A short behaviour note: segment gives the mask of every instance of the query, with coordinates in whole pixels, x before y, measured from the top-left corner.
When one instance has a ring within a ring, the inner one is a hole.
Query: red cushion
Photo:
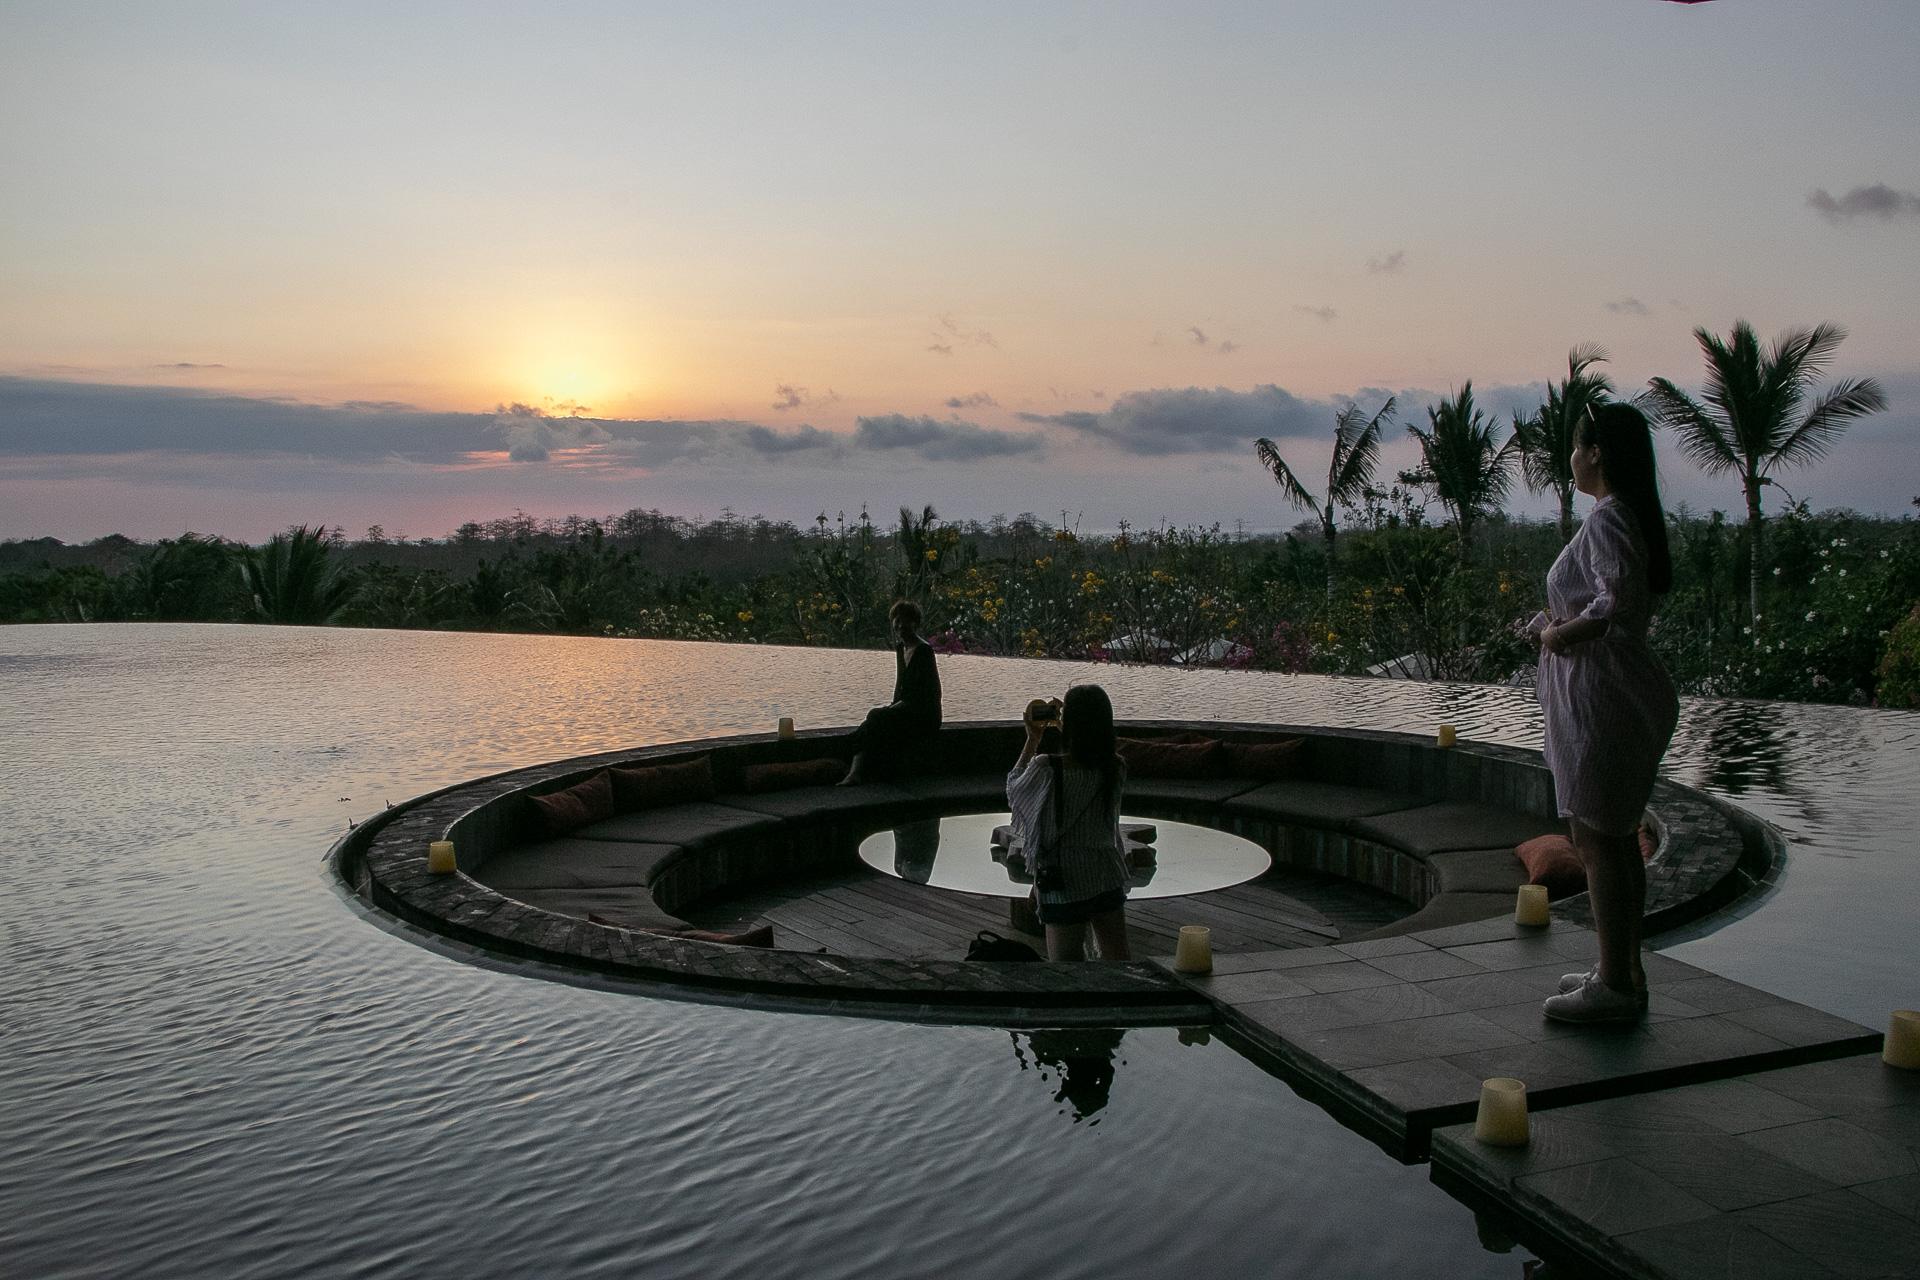
[[[1276,781],[1292,779],[1301,776],[1305,739],[1297,738],[1276,743],[1254,744],[1224,743],[1223,748],[1230,775],[1237,778]]]
[[[1643,861],[1650,860],[1658,850],[1658,838],[1653,829],[1650,825],[1642,824],[1638,830],[1638,843]]]
[[[1220,740],[1208,739],[1192,743],[1174,743],[1159,739],[1139,739],[1119,738],[1116,752],[1127,762],[1129,778],[1133,780],[1214,778],[1220,776],[1223,758]]]
[[[1530,884],[1546,886],[1550,899],[1558,899],[1585,891],[1587,887],[1586,872],[1569,837],[1565,835],[1551,834],[1538,837],[1517,846],[1516,853],[1528,871]]]
[[[703,755],[692,761],[637,768],[614,768],[609,770],[612,781],[614,802],[619,813],[643,809],[713,799],[715,791],[710,757]]]
[[[561,836],[589,823],[613,816],[615,811],[612,785],[605,769],[586,781],[557,792],[529,797],[552,835]]]
[[[837,759],[823,758],[804,762],[774,763],[746,766],[743,770],[742,789],[749,794],[775,791],[807,786],[823,786],[836,784],[847,773],[847,764]]]
[[[694,929],[673,930],[642,928],[589,911],[587,918],[589,922],[604,926],[654,934],[659,936],[684,938],[733,945],[772,948],[774,936],[772,925],[764,925],[736,934],[731,934]]]

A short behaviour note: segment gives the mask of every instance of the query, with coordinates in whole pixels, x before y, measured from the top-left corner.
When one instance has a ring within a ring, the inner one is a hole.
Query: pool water
[[[1203,1271],[1289,1276],[1518,1276],[1524,1254],[1486,1252],[1469,1213],[1221,1044],[1170,1029],[1038,1034],[757,1013],[554,984],[465,964],[372,925],[336,892],[321,859],[332,839],[389,802],[491,771],[601,749],[768,727],[783,713],[808,726],[850,723],[890,686],[888,655],[590,639],[183,625],[0,628],[0,832],[0,1035],[7,1159],[0,1162],[0,1274],[11,1276],[1068,1276]],[[1689,703],[1674,772],[1735,797],[1786,827],[1796,851],[1778,893],[1754,912],[1680,950],[1692,962],[1875,1024],[1894,1003],[1908,1005],[1920,716],[1843,709]],[[1471,736],[1536,745],[1538,712],[1522,691],[943,657],[949,718],[1009,716],[1028,698],[1091,676],[1109,687],[1122,714],[1425,728],[1444,720]]]

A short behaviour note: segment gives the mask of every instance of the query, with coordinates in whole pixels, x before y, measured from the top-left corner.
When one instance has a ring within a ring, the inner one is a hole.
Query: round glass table
[[[876,870],[912,882],[960,892],[1018,899],[1028,897],[1033,883],[1022,850],[1010,837],[1010,813],[959,815],[910,823],[869,836],[858,848],[861,859]],[[1128,841],[1132,899],[1174,897],[1221,889],[1253,879],[1267,871],[1272,861],[1265,850],[1249,840],[1205,827],[1160,819],[1150,822],[1123,816],[1120,823]]]

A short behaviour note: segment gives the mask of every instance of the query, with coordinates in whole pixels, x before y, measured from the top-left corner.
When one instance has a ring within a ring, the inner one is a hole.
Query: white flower
[[[1747,634],[1750,635],[1752,631],[1752,627],[1743,627],[1743,634]]]
[[[1844,636],[1848,634],[1849,629],[1843,626],[1841,634]]]
[[[1805,620],[1809,622],[1813,621],[1817,614],[1813,611],[1809,611],[1805,616]]]
[[[1821,549],[1820,554],[1823,558],[1830,556],[1830,550],[1826,549]]]
[[[1888,558],[1889,552],[1883,549],[1879,553],[1882,558]]]
[[[1773,571],[1774,576],[1780,576],[1783,571],[1781,567],[1776,567]]]
[[[1839,576],[1844,578],[1847,574],[1847,570],[1843,568],[1839,572]]]

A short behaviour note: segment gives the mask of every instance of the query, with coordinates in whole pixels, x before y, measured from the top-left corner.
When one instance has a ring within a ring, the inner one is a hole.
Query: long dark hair
[[[1093,683],[1071,686],[1064,699],[1063,752],[1067,759],[1081,767],[1100,771],[1105,785],[1110,786],[1117,775],[1116,735],[1111,700],[1103,688]]]
[[[1598,448],[1602,476],[1610,492],[1634,515],[1646,548],[1649,583],[1654,594],[1665,594],[1672,586],[1672,565],[1649,424],[1643,414],[1630,404],[1615,402],[1593,406],[1579,427],[1576,444]]]

